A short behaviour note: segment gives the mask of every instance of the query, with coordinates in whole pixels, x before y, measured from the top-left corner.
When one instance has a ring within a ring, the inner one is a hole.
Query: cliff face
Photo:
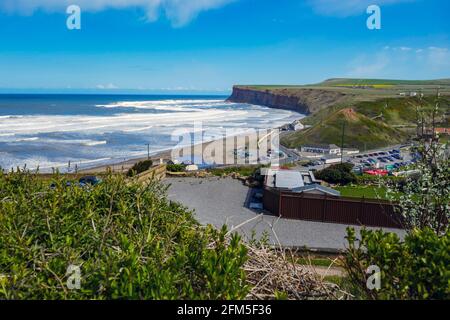
[[[273,108],[292,110],[307,115],[319,111],[319,110],[344,101],[348,98],[346,94],[334,91],[318,89],[298,88],[293,89],[289,88],[277,89],[269,89],[265,90],[246,87],[234,86],[232,94],[227,101],[239,103],[246,103],[265,106]]]

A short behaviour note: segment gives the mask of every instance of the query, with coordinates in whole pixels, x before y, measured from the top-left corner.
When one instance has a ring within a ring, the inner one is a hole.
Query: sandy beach
[[[79,173],[90,174],[103,173],[109,171],[120,173],[127,172],[134,164],[145,160],[150,159],[156,164],[162,161],[166,162],[171,160],[191,158],[196,159],[203,159],[203,161],[220,166],[235,165],[243,165],[266,161],[269,162],[269,159],[258,159],[257,154],[267,154],[268,149],[278,150],[278,143],[279,129],[269,129],[260,131],[251,131],[245,134],[225,137],[221,139],[206,142],[185,147],[175,148],[156,153],[150,154],[150,157],[143,157],[131,159],[114,164],[108,164],[80,170],[78,170]],[[245,159],[245,152],[249,152],[249,159]],[[235,149],[243,155],[235,155]]]

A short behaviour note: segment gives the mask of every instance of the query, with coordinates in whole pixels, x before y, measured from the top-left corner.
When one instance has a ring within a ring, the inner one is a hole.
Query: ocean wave
[[[147,151],[146,143],[150,143],[150,153],[173,148],[178,141],[172,139],[174,132],[203,132],[206,139],[228,135],[237,135],[253,129],[264,129],[276,127],[300,118],[299,114],[289,110],[270,109],[265,107],[225,102],[224,100],[172,100],[160,101],[137,101],[117,102],[106,105],[96,105],[100,108],[135,108],[134,110],[120,109],[117,113],[105,115],[103,111],[93,107],[90,114],[42,115],[4,116],[0,117],[0,131],[1,143],[6,142],[5,150],[10,156],[0,156],[0,166],[9,167],[27,163],[29,167],[51,168],[56,167],[66,168],[69,160],[80,168],[92,165],[100,165],[123,161],[128,159],[146,155]],[[141,109],[153,109],[159,112],[149,112]],[[9,149],[7,143],[14,142]]]
[[[117,102],[109,104],[102,104],[96,105],[96,107],[103,108],[127,108],[146,109],[162,111],[173,111],[177,112],[196,111],[201,111],[208,107],[215,107],[233,104],[222,100],[160,100],[158,101],[129,101]]]

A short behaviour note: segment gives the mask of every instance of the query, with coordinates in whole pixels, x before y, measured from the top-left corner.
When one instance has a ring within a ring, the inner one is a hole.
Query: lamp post
[[[147,157],[148,155],[147,160],[150,160],[150,144],[148,143],[146,144],[147,148]]]

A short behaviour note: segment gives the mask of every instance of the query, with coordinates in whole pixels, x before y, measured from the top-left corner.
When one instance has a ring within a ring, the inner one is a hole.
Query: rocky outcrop
[[[275,108],[291,110],[308,115],[335,104],[342,103],[348,99],[348,95],[341,92],[312,88],[288,88],[264,89],[239,86],[234,86],[232,94],[227,101],[239,103],[246,103],[265,106]]]

